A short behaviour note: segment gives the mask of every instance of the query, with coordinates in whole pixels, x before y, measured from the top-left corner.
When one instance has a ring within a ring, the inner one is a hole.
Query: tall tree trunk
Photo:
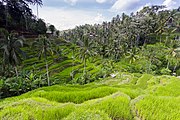
[[[16,65],[14,67],[17,79],[18,79],[19,76],[18,71]]]
[[[86,85],[86,55],[84,58],[84,71],[83,76],[84,74],[85,83]]]
[[[169,60],[167,64],[167,69],[169,69],[169,63],[170,65]]]
[[[46,58],[46,70],[47,78],[48,86],[50,86],[49,73],[47,60]]]
[[[37,18],[39,18],[39,12],[38,3],[37,6]]]
[[[73,81],[74,77],[74,49],[73,47],[72,53],[72,57],[73,61],[72,68],[71,77]]]
[[[44,47],[45,45],[44,50],[44,54],[46,65],[46,72],[47,78],[48,86],[50,86],[49,73],[48,67],[47,56],[47,43],[45,42],[47,42],[44,38]]]

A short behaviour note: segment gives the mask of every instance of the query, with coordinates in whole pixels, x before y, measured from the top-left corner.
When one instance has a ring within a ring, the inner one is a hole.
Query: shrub
[[[160,70],[161,74],[166,75],[170,75],[170,74],[172,71],[171,70],[167,68],[163,68],[162,70],[161,68],[161,72]]]

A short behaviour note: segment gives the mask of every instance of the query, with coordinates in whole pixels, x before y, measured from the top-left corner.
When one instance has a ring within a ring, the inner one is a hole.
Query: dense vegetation
[[[0,33],[0,64],[0,98],[4,98],[0,102],[0,118],[3,120],[36,119],[40,120],[49,119],[79,120],[83,119],[114,120],[123,119],[128,120],[135,119],[178,120],[180,117],[180,100],[179,96],[180,82],[179,78],[180,74],[180,8],[172,10],[165,10],[163,6],[158,6],[144,7],[141,11],[128,15],[124,14],[115,16],[111,22],[105,22],[101,24],[77,26],[75,29],[64,31],[55,31],[55,26],[51,25],[47,27],[45,23],[40,19],[34,19],[31,11],[28,6],[29,3],[41,5],[42,1],[38,0],[30,1],[32,0],[22,1],[15,4],[18,1],[6,1],[0,2],[0,6],[2,14],[0,17],[1,26]],[[36,38],[25,38],[21,36],[20,31],[26,31],[40,35]],[[14,17],[17,13],[21,15],[21,19]],[[19,11],[20,7],[24,7],[24,11]],[[47,29],[52,32],[47,34]],[[18,12],[13,13],[11,9]],[[37,21],[41,20],[42,24]]]

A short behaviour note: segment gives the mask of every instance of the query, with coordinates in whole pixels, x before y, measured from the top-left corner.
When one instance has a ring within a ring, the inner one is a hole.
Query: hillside
[[[115,17],[109,22],[104,22],[101,24],[90,25],[86,24],[73,29],[59,32],[52,24],[48,31],[47,30],[45,23],[39,19],[41,22],[35,20],[34,23],[29,20],[35,19],[30,17],[28,22],[34,24],[34,27],[25,20],[26,25],[21,27],[23,29],[29,25],[34,29],[38,36],[31,38],[24,38],[27,36],[20,36],[17,30],[6,29],[7,25],[0,29],[0,107],[0,119],[5,120],[100,120],[180,120],[180,67],[180,8],[171,10],[168,10],[163,6],[154,5],[156,6],[148,6],[137,12],[130,15],[123,14]],[[40,25],[37,24],[41,24],[46,28],[39,32]],[[5,8],[8,5],[1,5]],[[6,20],[2,22],[11,22]],[[18,23],[14,28],[19,26]]]
[[[9,119],[18,120],[28,120],[32,119],[45,120],[56,120],[60,119],[67,120],[86,120],[90,119],[97,120],[129,120],[134,119],[138,120],[142,119],[151,120],[178,120],[180,117],[180,97],[179,99],[180,80],[179,78],[168,76],[154,76],[147,74],[138,74],[122,73],[118,73],[115,78],[107,78],[98,82],[91,83],[86,85],[57,85],[49,87],[45,87],[29,92],[17,97],[9,98],[0,101],[0,118],[3,120],[11,120]]]

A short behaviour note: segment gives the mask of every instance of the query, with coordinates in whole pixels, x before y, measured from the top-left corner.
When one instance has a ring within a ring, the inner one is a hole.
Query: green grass
[[[80,109],[72,113],[68,116],[66,116],[68,117],[62,120],[111,120],[108,116],[107,114],[102,111],[96,110],[95,110]]]
[[[141,76],[138,80],[136,84],[137,86],[143,89],[146,89],[147,87],[147,81],[153,77],[154,76],[147,74],[145,74]]]
[[[130,120],[132,119],[132,115],[130,111],[130,99],[128,95],[118,92],[112,95],[101,99],[90,101],[84,102],[85,106],[82,106],[82,108],[88,108],[93,110],[94,109],[103,111],[108,114],[110,118],[115,120],[119,119]]]
[[[49,70],[53,70],[63,66],[64,65],[72,63],[72,60],[66,60],[60,63],[53,64],[53,65],[49,67]]]
[[[37,89],[16,97],[7,98],[0,101],[0,119],[5,120],[35,120],[33,119],[42,120],[60,120],[58,119],[67,120],[84,120],[88,119],[97,120],[131,120],[135,119],[152,120],[179,120],[180,116],[180,90],[180,81],[178,78],[170,76],[154,76],[147,74],[141,74],[133,73],[135,74],[125,73],[118,73],[117,78],[108,78],[85,85],[72,84],[62,85],[56,85],[48,87],[44,87]],[[67,73],[71,71],[70,66],[61,72],[61,77],[65,76],[69,77]],[[73,68],[76,69],[82,67],[82,63],[78,65]]]
[[[20,100],[16,102],[11,103],[6,106],[0,108],[4,110],[1,110],[0,113],[0,118],[3,120],[30,120],[34,119],[43,120],[51,120],[51,119],[55,120],[60,119],[65,117],[69,114],[74,111],[76,105],[68,103],[66,104],[62,104],[46,100],[47,99],[39,98],[29,98],[27,99]]]
[[[170,83],[166,85],[162,85],[156,88],[154,91],[153,95],[162,96],[172,96],[176,97],[180,96],[180,80],[175,78],[171,78],[171,82]]]
[[[83,86],[77,85],[77,87],[65,86],[61,86],[55,85],[57,86],[46,87],[42,88],[29,92],[17,97],[15,97],[9,98],[2,100],[6,102],[10,101],[15,101],[21,99],[33,97],[38,97],[45,98],[51,101],[54,101],[63,103],[68,102],[81,103],[88,100],[93,99],[94,99],[106,96],[111,94],[119,90],[117,89],[119,88],[115,88],[106,86],[96,86],[92,85],[88,86]],[[1,102],[0,104],[1,106]]]
[[[49,100],[58,102],[63,103],[68,102],[81,103],[88,100],[93,99],[94,99],[106,96],[111,94],[117,91],[117,89],[116,88],[106,87],[99,87],[91,90],[75,91],[62,92],[58,91],[48,91],[48,92],[41,90],[36,92],[30,95],[33,97],[40,97],[45,98]]]
[[[142,119],[151,120],[179,120],[180,118],[180,97],[170,97],[164,96],[166,97],[159,96],[161,97],[152,96],[148,96],[136,103],[135,108],[136,106],[137,116]]]

